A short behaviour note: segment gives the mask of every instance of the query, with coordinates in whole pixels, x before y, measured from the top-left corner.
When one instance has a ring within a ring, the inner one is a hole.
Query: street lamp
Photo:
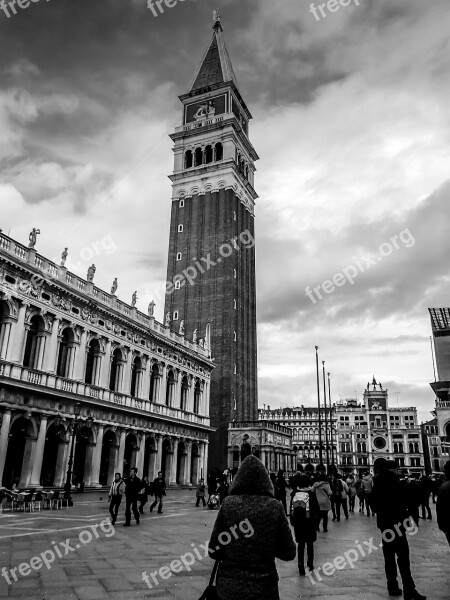
[[[72,427],[72,436],[70,452],[69,456],[68,467],[65,486],[64,487],[65,492],[64,497],[67,501],[68,506],[73,506],[73,501],[71,495],[71,487],[73,460],[76,437],[78,426],[78,419],[80,415],[81,411],[81,403],[77,402],[74,407],[74,412],[75,418]]]

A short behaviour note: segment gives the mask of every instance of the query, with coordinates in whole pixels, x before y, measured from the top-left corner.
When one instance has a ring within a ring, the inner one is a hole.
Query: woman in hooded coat
[[[220,559],[217,580],[218,600],[279,600],[278,581],[275,558],[287,561],[294,560],[296,556],[296,546],[283,507],[279,501],[275,500],[273,487],[263,463],[252,454],[243,461],[224,501],[220,508],[209,543],[210,555],[213,559]]]

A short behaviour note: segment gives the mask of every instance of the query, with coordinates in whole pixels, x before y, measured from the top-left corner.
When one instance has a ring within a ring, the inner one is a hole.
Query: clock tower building
[[[252,117],[240,92],[224,40],[220,17],[215,14],[212,39],[195,73],[188,92],[179,97],[182,103],[182,123],[170,137],[174,143],[174,170],[170,178],[172,182],[172,201],[165,310],[166,318],[172,327],[203,346],[209,346],[216,366],[211,377],[210,408],[211,425],[217,429],[210,437],[209,467],[224,469],[227,465],[227,431],[229,421],[257,421],[257,364],[254,208],[257,195],[254,189],[255,161],[259,158],[249,139],[249,122]]]

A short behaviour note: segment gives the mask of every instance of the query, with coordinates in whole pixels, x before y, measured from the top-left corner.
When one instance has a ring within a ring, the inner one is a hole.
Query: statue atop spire
[[[213,11],[213,28],[214,30],[218,30],[218,29],[222,30],[220,13],[218,9]]]

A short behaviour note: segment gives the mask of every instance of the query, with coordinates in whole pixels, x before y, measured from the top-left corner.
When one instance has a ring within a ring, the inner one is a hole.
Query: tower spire
[[[216,32],[217,31],[220,29],[220,31],[224,31],[223,30],[221,23],[221,19],[220,14],[218,9],[213,11],[213,28]]]

